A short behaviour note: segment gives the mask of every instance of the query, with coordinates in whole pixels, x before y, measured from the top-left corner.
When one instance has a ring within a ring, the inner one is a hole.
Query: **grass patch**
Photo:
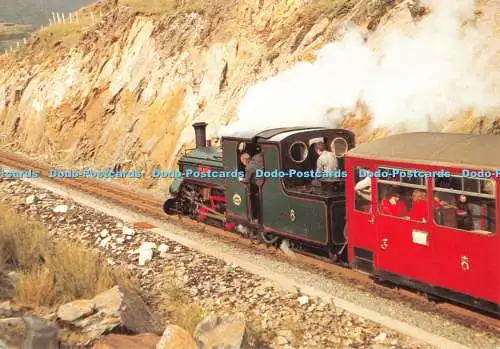
[[[14,292],[8,292],[4,295],[13,296],[21,304],[32,306],[52,306],[83,298],[88,299],[118,284],[127,287],[134,287],[133,281],[124,273],[113,270],[101,256],[76,243],[64,241],[54,241],[43,227],[35,223],[27,222],[25,218],[18,215],[4,207],[0,207],[0,262],[3,266],[2,271],[12,270],[19,274]]]
[[[3,266],[0,266],[0,300],[3,300],[11,298],[14,294],[14,289],[10,279],[7,272]]]
[[[5,267],[17,270],[29,270],[43,264],[47,248],[51,248],[52,243],[46,231],[38,224],[27,222],[25,218],[18,215],[6,207],[0,207],[0,263]]]
[[[52,49],[55,47],[60,47],[66,49],[73,47],[83,39],[84,31],[96,23],[100,20],[100,13],[92,10],[83,10],[78,12],[77,17],[73,16],[71,23],[69,18],[65,18],[65,23],[56,23],[47,26],[34,33],[34,41],[35,39],[37,48],[41,48],[43,50]]]
[[[338,11],[344,6],[348,4],[357,2],[357,0],[316,0],[307,6],[307,10],[317,14],[320,13],[328,14],[329,12]]]
[[[291,340],[291,344],[294,346],[299,346],[302,344],[306,331],[304,326],[302,322],[289,316],[284,319],[282,324],[282,328],[285,330],[290,331],[290,332],[292,336]]]
[[[197,325],[205,316],[209,314],[212,309],[209,307],[205,307],[199,303],[193,300],[191,296],[186,292],[180,282],[173,281],[166,285],[166,289],[162,300],[160,306],[162,313],[165,313],[170,322],[183,328],[191,334],[194,334]]]
[[[266,338],[266,332],[262,324],[264,319],[262,316],[251,314],[247,314],[246,319],[246,326],[245,337],[243,343],[242,348],[246,349],[257,348],[268,348],[270,343],[274,337]]]
[[[86,28],[86,25],[82,23],[68,23],[64,24],[63,23],[59,24],[54,24],[46,27],[37,32],[36,36],[40,39],[40,43],[46,48],[51,48],[55,46],[59,46],[63,47],[68,48],[73,46],[81,40],[83,33],[84,28]]]
[[[144,13],[153,14],[179,15],[187,13],[204,13],[209,7],[213,5],[213,2],[206,0],[121,0],[118,2],[122,5],[130,7],[137,11]]]

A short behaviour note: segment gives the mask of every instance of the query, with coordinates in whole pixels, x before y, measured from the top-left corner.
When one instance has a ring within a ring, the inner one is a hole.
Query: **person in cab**
[[[326,149],[326,146],[324,142],[316,142],[314,146],[315,151],[318,156],[316,164],[316,173],[318,177],[313,180],[312,183],[315,186],[321,186],[321,183],[328,179],[332,179],[333,174],[337,167],[337,160],[334,154]]]
[[[389,215],[401,217],[407,217],[408,215],[407,209],[405,204],[400,200],[400,195],[396,190],[392,190],[388,195],[381,203],[380,208],[383,213]]]
[[[247,183],[254,184],[260,187],[263,183],[263,178],[257,178],[256,174],[258,170],[263,170],[264,168],[262,153],[258,153],[251,157],[248,153],[243,153],[240,158],[241,162],[245,167],[245,176],[242,181]]]
[[[331,173],[337,169],[338,165],[336,156],[332,152],[327,150],[325,143],[321,142],[317,142],[319,143],[315,143],[315,150],[318,156],[316,170],[321,173],[329,172]]]
[[[263,185],[264,179],[261,177],[257,177],[257,170],[264,170],[263,158],[261,153],[257,153],[251,157],[248,153],[243,153],[240,157],[241,162],[245,167],[245,177],[239,180],[249,186],[249,195],[251,210],[252,217],[251,218],[254,223],[258,222],[260,214],[261,198],[261,186]]]

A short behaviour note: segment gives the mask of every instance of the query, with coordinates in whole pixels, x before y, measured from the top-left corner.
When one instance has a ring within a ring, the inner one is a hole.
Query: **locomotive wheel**
[[[269,233],[261,232],[260,231],[260,236],[261,238],[266,244],[271,245],[277,242],[279,238],[280,237]]]
[[[177,213],[177,205],[176,200],[175,198],[171,198],[167,200],[166,200],[163,206],[163,208],[164,212],[168,215],[173,215]]]

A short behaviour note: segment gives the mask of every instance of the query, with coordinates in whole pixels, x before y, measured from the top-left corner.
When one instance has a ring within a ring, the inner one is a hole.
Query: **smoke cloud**
[[[471,23],[463,26],[464,20],[471,20],[476,6],[474,0],[458,0],[450,1],[432,0],[426,2],[431,8],[431,13],[414,27],[410,34],[394,28],[387,28],[375,49],[370,48],[360,32],[355,28],[349,29],[341,41],[325,45],[317,54],[317,60],[313,63],[302,62],[274,77],[249,88],[240,106],[238,121],[221,129],[221,136],[241,133],[256,132],[269,128],[291,126],[316,126],[339,127],[346,113],[355,111],[359,101],[363,103],[371,117],[370,128],[386,128],[392,131],[426,131],[433,125],[443,126],[452,118],[472,110],[475,115],[483,115],[500,106],[500,95],[496,85],[500,78],[498,68],[491,68],[492,62],[500,56],[498,46],[494,46],[485,33],[492,28],[482,28]]]

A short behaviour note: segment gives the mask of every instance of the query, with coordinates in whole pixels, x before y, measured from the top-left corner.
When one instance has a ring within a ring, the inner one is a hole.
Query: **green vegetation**
[[[80,41],[83,34],[83,31],[86,26],[81,23],[64,23],[48,26],[40,30],[37,35],[43,45],[42,46],[46,48],[51,48],[57,45],[56,43],[61,46],[66,48],[70,48]]]
[[[190,333],[193,334],[198,324],[204,317],[210,313],[210,307],[205,307],[198,302],[194,301],[190,295],[185,290],[180,282],[173,280],[166,285],[166,289],[160,307],[162,311],[172,323],[177,325],[183,328]]]
[[[133,283],[127,276],[112,269],[101,256],[76,243],[54,240],[44,228],[37,224],[30,222],[5,207],[0,207],[0,213],[0,275],[0,295],[2,299],[15,298],[19,303],[29,306],[51,306],[82,298],[88,299],[116,285],[130,286],[134,287]],[[17,273],[18,277],[14,285],[10,286],[10,278],[4,276],[9,270]]]
[[[221,2],[216,0],[212,1],[204,0],[119,0],[119,4],[130,7],[142,13],[155,14],[162,14],[177,15],[185,13],[204,13],[211,8],[213,8],[215,4]],[[316,0],[306,6],[309,12],[313,12],[317,15],[326,13],[341,9],[346,4],[354,1],[346,0]]]
[[[139,12],[151,14],[159,14],[178,15],[186,13],[204,13],[208,8],[212,6],[215,1],[199,0],[119,0],[119,3],[132,8]]]

